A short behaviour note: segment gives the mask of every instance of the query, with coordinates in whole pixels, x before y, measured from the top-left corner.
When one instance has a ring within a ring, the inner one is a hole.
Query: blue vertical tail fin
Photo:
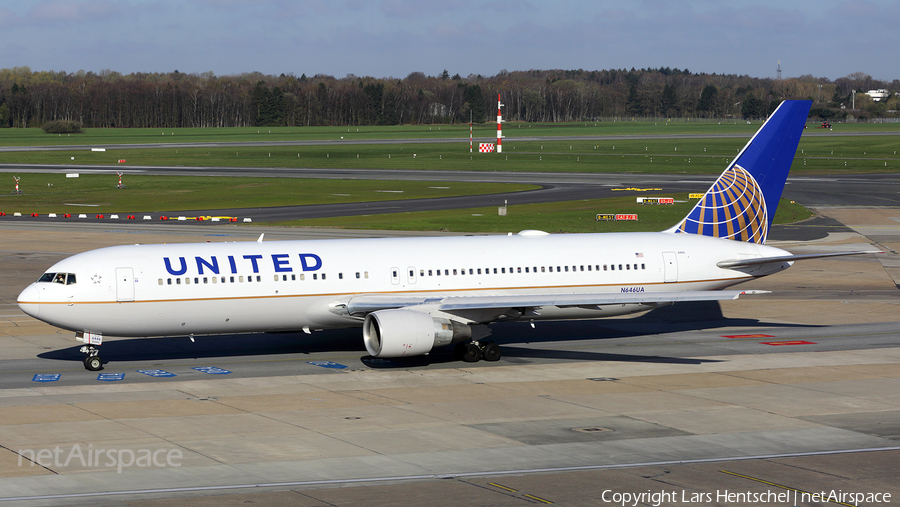
[[[690,212],[680,223],[666,232],[694,234],[764,244],[798,146],[811,105],[810,101],[792,101],[782,102]]]

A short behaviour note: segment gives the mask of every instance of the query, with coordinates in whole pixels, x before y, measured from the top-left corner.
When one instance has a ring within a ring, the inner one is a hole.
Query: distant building
[[[889,91],[885,89],[879,89],[877,90],[870,90],[866,92],[866,95],[870,96],[873,100],[877,102],[887,100],[890,95]]]

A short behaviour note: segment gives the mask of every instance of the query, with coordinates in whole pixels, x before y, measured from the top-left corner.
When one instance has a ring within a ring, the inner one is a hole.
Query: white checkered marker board
[[[492,143],[479,143],[479,152],[482,153],[490,153],[494,152],[496,146]]]

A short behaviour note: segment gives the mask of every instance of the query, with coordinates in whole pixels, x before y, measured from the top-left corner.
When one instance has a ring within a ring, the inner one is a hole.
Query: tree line
[[[433,77],[417,71],[401,79],[369,77],[283,74],[276,76],[253,73],[224,76],[175,72],[166,73],[68,72],[33,71],[26,67],[0,69],[0,127],[38,127],[53,121],[77,122],[86,127],[118,128],[127,127],[201,127],[383,125],[486,122],[495,119],[496,97],[501,94],[505,121],[546,122],[588,121],[609,118],[764,118],[784,99],[813,99],[815,114],[823,118],[871,118],[897,115],[900,81],[880,82],[861,72],[834,80],[805,76],[780,80],[745,76],[698,73],[678,69],[556,70],[502,71],[492,77],[451,75],[446,71]],[[887,89],[894,93],[888,101],[874,102],[862,93],[871,89]],[[851,95],[855,89],[856,110],[851,110]]]

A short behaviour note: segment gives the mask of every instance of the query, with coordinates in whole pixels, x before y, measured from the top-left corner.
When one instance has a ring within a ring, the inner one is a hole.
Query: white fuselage
[[[741,270],[718,268],[717,261],[787,255],[785,251],[761,245],[686,234],[659,233],[547,234],[527,231],[518,235],[496,236],[215,243],[119,246],[99,249],[72,256],[51,267],[47,272],[72,274],[76,283],[35,282],[19,295],[19,306],[28,314],[63,329],[117,336],[153,336],[333,328],[360,326],[363,319],[338,310],[356,295],[409,296],[444,298],[461,295],[619,293],[715,290],[786,268],[789,263],[774,263]],[[546,308],[528,319],[593,318],[650,309],[639,305],[623,305],[621,309]]]

